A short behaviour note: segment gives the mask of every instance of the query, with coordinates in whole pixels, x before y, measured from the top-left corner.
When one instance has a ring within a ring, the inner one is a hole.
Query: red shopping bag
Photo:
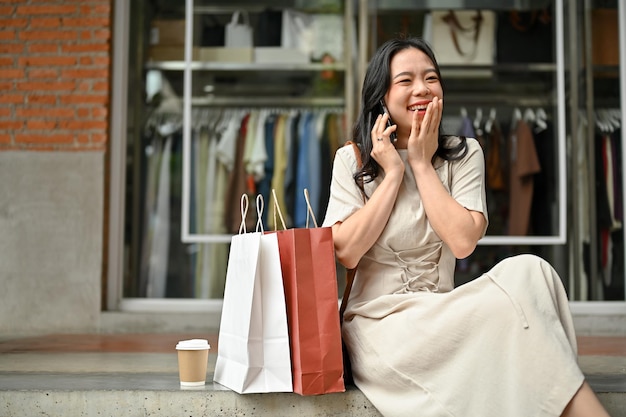
[[[278,208],[284,230],[277,231],[278,242],[287,308],[287,317],[292,358],[293,391],[302,395],[314,395],[345,391],[343,372],[343,359],[340,324],[338,310],[338,296],[334,247],[331,227],[318,227],[313,216],[314,228],[308,228],[308,215],[306,228],[286,229],[282,214]],[[313,215],[308,199],[308,191],[304,190],[309,213]],[[276,208],[276,199],[274,194],[274,202]]]

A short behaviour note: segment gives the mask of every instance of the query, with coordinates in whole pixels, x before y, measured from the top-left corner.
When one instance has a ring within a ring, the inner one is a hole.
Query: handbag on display
[[[293,392],[290,347],[284,289],[280,263],[277,235],[264,233],[261,221],[263,206],[262,196],[257,196],[257,211],[259,219],[256,232],[246,233],[245,219],[248,208],[248,197],[244,193],[241,200],[242,221],[239,234],[232,236],[228,261],[221,319],[218,340],[218,352],[213,381],[239,393]]]
[[[496,37],[498,41],[496,47],[496,59],[498,63],[550,63],[554,61],[554,21],[553,14],[550,8],[522,11],[501,11],[497,13]]]
[[[437,60],[440,65],[466,65],[489,66],[494,64],[495,46],[495,12],[486,10],[435,10],[430,13],[430,40]],[[489,76],[493,73],[488,69],[484,71],[463,72],[463,76]]]
[[[264,47],[272,46],[279,47],[281,46],[282,25],[282,11],[269,8],[267,8],[259,13],[258,23],[255,27],[255,46]]]
[[[226,24],[225,31],[225,46],[232,48],[249,48],[253,47],[253,30],[250,24],[248,12],[243,11],[235,11],[233,14],[230,22]],[[244,21],[240,23],[240,15]]]
[[[213,15],[202,15],[201,35],[200,46],[219,47],[223,47],[225,42],[225,25],[221,24],[217,18]]]
[[[345,391],[341,334],[338,310],[338,294],[334,245],[331,227],[318,227],[308,199],[308,191],[304,190],[307,206],[315,227],[308,228],[308,216],[306,227],[287,229],[273,190],[275,208],[278,212],[284,229],[273,232],[277,236],[286,298],[292,358],[293,391],[302,395],[315,395]]]

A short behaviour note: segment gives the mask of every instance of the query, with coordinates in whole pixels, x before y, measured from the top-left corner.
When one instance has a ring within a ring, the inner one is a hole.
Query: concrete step
[[[206,386],[198,388],[183,388],[179,385],[177,358],[174,348],[176,341],[199,336],[186,334],[139,334],[135,335],[55,335],[0,341],[0,417],[45,416],[134,416],[149,417],[172,416],[250,416],[259,417],[302,416],[349,416],[368,417],[381,416],[378,412],[358,389],[349,386],[345,393],[305,397],[291,393],[251,394],[240,395],[212,382],[216,353],[217,341],[214,335],[209,336],[212,348],[209,357]],[[626,417],[626,336],[607,338],[579,338],[579,363],[589,382],[612,417]]]
[[[7,389],[0,383],[0,416],[9,417],[44,415],[49,417],[62,416],[187,416],[191,417],[208,416],[251,416],[260,417],[301,416],[324,417],[330,416],[379,417],[380,413],[374,408],[360,391],[353,387],[342,393],[305,397],[291,393],[248,394],[240,395],[217,384],[209,382],[204,387],[196,388],[180,387],[177,374],[57,374],[20,374],[0,373],[0,381],[10,377],[11,388]]]
[[[287,416],[333,417],[380,417],[379,413],[358,389],[349,386],[345,393],[328,394],[319,396],[302,396],[290,393],[248,394],[240,395],[209,381],[204,387],[180,388],[177,375],[169,373],[83,373],[79,374],[61,373],[21,373],[1,372],[0,377],[0,416],[9,417],[44,415],[49,417],[62,416],[187,416],[191,417],[208,416],[230,417],[235,416],[276,417]],[[600,399],[613,417],[626,417],[626,377],[617,376],[589,376],[589,381],[598,394]],[[621,392],[615,388],[621,386]]]

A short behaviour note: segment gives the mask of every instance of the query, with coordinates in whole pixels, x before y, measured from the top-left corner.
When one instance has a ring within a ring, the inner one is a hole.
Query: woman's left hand
[[[424,117],[421,122],[419,120],[419,114],[416,110],[413,115],[411,132],[409,138],[407,147],[408,151],[408,159],[411,163],[424,164],[430,164],[435,153],[438,147],[439,127],[442,116],[443,100],[436,97],[428,104]]]

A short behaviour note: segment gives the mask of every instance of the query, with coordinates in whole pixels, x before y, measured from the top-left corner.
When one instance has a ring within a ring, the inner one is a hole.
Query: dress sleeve
[[[345,146],[338,149],[334,158],[329,200],[324,221],[322,227],[329,227],[338,222],[342,222],[364,205],[363,196],[353,177],[354,174],[357,170],[357,160],[352,146]]]
[[[482,212],[488,224],[488,216],[486,200],[486,188],[485,163],[483,151],[478,141],[472,138],[467,138],[468,152],[466,156],[460,160],[450,163],[450,192],[453,198],[466,208],[473,211]],[[483,234],[486,232],[486,226]]]

